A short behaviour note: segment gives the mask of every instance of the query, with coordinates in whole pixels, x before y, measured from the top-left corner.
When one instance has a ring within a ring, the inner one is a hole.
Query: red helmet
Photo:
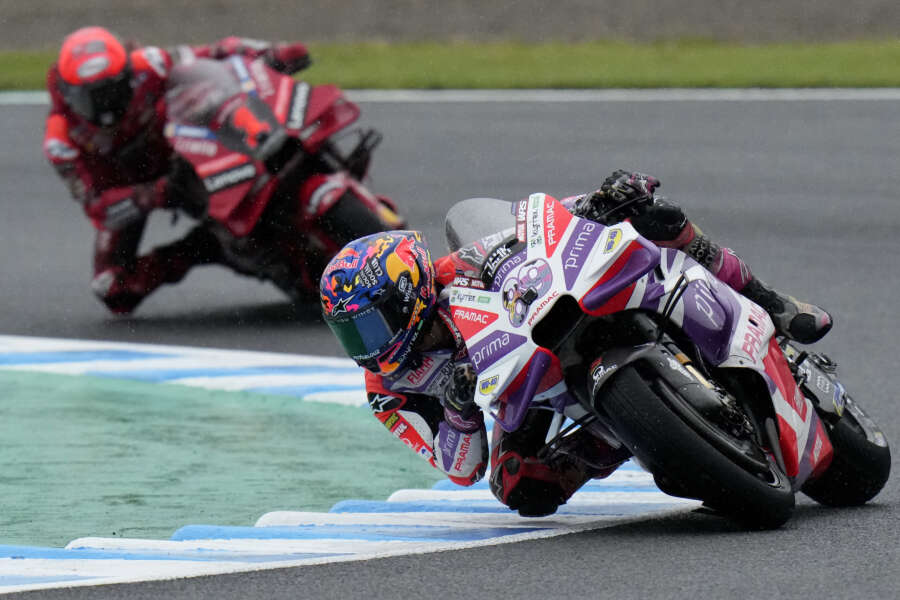
[[[122,43],[109,31],[101,27],[87,27],[75,31],[64,39],[58,61],[59,87],[66,104],[77,114],[97,125],[106,126],[114,125],[125,113],[132,98],[131,71],[128,52]]]

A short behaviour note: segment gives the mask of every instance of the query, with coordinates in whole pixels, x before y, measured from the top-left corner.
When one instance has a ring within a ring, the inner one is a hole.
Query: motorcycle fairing
[[[559,361],[548,349],[536,346],[529,333],[540,317],[546,314],[562,295],[562,284],[587,314],[602,315],[637,308],[664,313],[693,339],[709,363],[721,367],[750,368],[759,374],[770,392],[778,421],[779,441],[787,472],[796,486],[827,467],[833,450],[810,401],[801,395],[774,339],[774,325],[763,309],[738,294],[681,251],[660,248],[640,237],[628,222],[609,227],[558,213],[565,208],[548,196],[538,193],[512,207],[516,234],[526,250],[503,257],[485,291],[463,287],[450,296],[454,320],[479,319],[479,326],[466,328],[466,345],[478,376],[475,403],[491,412],[503,430],[516,430],[533,399],[560,384],[550,375]],[[554,286],[542,286],[528,297],[528,290],[518,289],[516,294],[506,293],[509,281],[519,281],[522,269],[546,260]],[[521,310],[510,310],[511,301],[519,302]]]
[[[621,309],[605,307],[608,302],[619,304],[630,299],[636,283],[658,263],[659,249],[639,235],[629,223],[622,223],[609,228],[575,217],[553,197],[543,194],[534,194],[512,207],[510,219],[516,220],[515,235],[525,248],[519,252],[509,251],[492,266],[490,253],[485,259],[482,274],[490,265],[492,277],[484,281],[485,291],[461,286],[451,293],[451,313],[469,335],[464,335],[472,364],[478,375],[475,399],[479,406],[491,412],[499,425],[510,432],[519,426],[531,401],[536,397],[564,404],[560,397],[565,394],[558,358],[548,349],[539,347],[531,338],[531,328],[549,312],[563,294],[560,283],[567,282],[565,292],[574,297],[585,310],[597,314]],[[467,320],[479,320],[479,326],[467,326]],[[601,241],[589,246],[588,238]],[[573,276],[566,276],[566,270],[578,272]]]
[[[663,249],[659,268],[663,276],[658,280],[651,275],[647,287],[650,291],[643,300],[644,306],[662,312],[661,308],[672,295],[681,294],[669,316],[697,345],[704,358],[717,367],[750,369],[756,372],[765,383],[776,413],[780,445],[787,474],[798,488],[810,476],[824,470],[830,462],[832,451],[830,442],[811,401],[803,396],[776,341],[774,325],[765,310],[720,281],[685,254],[674,249]]]
[[[359,108],[344,98],[340,89],[333,85],[311,86],[270,69],[263,61],[234,56],[224,61],[199,60],[178,68],[177,83],[172,93],[176,97],[165,132],[174,149],[194,167],[208,194],[208,216],[224,224],[234,236],[246,236],[255,226],[277,186],[277,179],[267,173],[264,161],[280,148],[289,134],[297,135],[306,151],[314,154],[331,135],[355,121],[359,115]]]
[[[302,128],[299,128],[298,136],[307,152],[314,153],[318,151],[323,142],[337,132],[347,127],[358,119],[360,112],[359,106],[348,100],[337,86],[328,84],[312,87],[307,95],[308,103],[304,111]],[[302,90],[298,89],[297,96],[301,97]]]

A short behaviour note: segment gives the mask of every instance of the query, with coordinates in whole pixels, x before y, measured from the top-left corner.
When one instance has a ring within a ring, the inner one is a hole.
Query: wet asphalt
[[[436,254],[443,252],[442,215],[453,202],[471,196],[523,197],[536,190],[562,196],[592,189],[614,168],[644,169],[663,180],[661,192],[677,202],[708,233],[743,256],[760,277],[799,298],[818,303],[833,313],[837,325],[820,346],[840,363],[844,383],[895,443],[900,438],[896,341],[900,335],[897,312],[900,211],[896,103],[887,101],[787,102],[735,102],[363,104],[365,124],[381,128],[386,138],[373,163],[371,188],[394,197],[413,226],[424,231]],[[900,591],[896,478],[871,504],[857,509],[829,510],[801,498],[794,518],[780,531],[748,534],[712,516],[693,513],[534,542],[398,558],[175,581],[36,592],[22,597],[63,598],[308,598],[489,597],[706,598],[899,597]],[[89,292],[92,229],[39,154],[44,107],[2,106],[0,124],[0,308],[0,333],[337,355],[339,349],[313,306],[292,307],[269,285],[212,266],[195,270],[181,284],[160,289],[129,318],[111,318]],[[148,247],[180,234],[189,224],[161,215],[152,219],[144,244]]]

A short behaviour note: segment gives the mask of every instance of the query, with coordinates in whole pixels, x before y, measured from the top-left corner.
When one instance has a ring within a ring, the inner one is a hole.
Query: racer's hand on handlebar
[[[627,218],[642,214],[646,208],[652,205],[654,201],[653,193],[661,184],[657,178],[643,173],[617,170],[604,180],[599,190],[585,196],[578,201],[575,207],[577,215],[604,224],[611,224]]]
[[[307,49],[305,45],[296,41],[295,43],[277,43],[272,45],[265,53],[265,58],[268,65],[280,72],[290,75],[300,71],[306,68],[312,63]]]
[[[604,181],[600,188],[609,200],[619,205],[629,202],[639,203],[642,199],[652,201],[654,191],[661,186],[660,180],[650,175],[638,172],[629,172],[622,170],[616,170],[608,177]]]

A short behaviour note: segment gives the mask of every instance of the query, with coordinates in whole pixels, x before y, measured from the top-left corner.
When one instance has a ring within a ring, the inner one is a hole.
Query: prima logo
[[[574,283],[602,230],[599,225],[585,220],[572,232],[564,248],[562,257],[565,282],[567,290],[572,289]]]
[[[725,316],[722,312],[717,301],[712,295],[709,289],[704,285],[693,285],[695,306],[697,310],[707,318],[714,329],[720,329],[723,325]]]
[[[477,369],[486,368],[501,358],[508,352],[520,346],[525,343],[526,338],[522,336],[513,334],[503,331],[497,331],[492,334],[470,348],[470,355],[473,366]]]
[[[492,292],[493,291],[499,290],[504,277],[515,267],[521,264],[525,259],[525,252],[518,252],[500,264],[493,276],[494,283],[491,287]]]

